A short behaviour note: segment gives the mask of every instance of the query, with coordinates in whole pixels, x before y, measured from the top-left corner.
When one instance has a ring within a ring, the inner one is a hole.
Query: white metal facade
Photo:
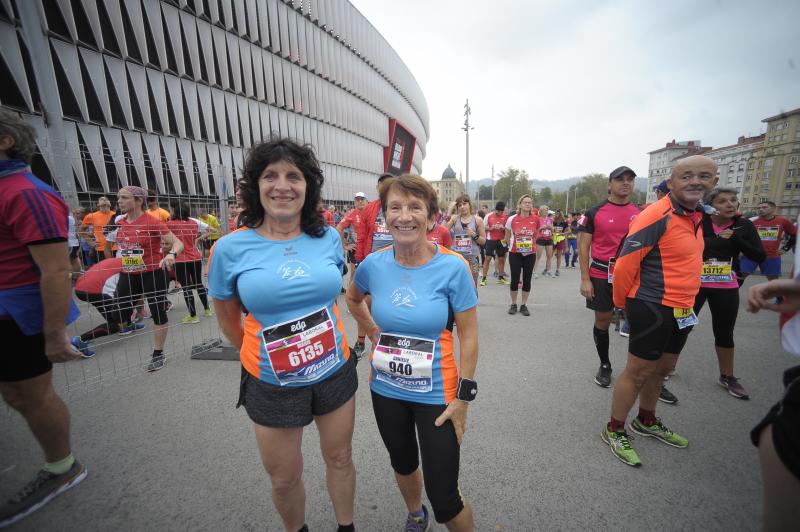
[[[341,0],[0,0],[0,66],[6,69],[0,104],[18,112],[37,129],[41,155],[53,174],[61,163],[77,194],[114,193],[121,185],[134,184],[154,189],[163,195],[230,196],[248,148],[272,132],[313,144],[326,176],[326,200],[351,200],[357,190],[373,191],[377,174],[383,171],[383,150],[388,144],[388,120],[394,117],[417,138],[412,170],[420,174],[429,132],[427,103],[413,75],[384,38],[348,1]],[[42,114],[37,79],[52,80],[57,86],[61,137],[55,135]],[[23,1],[35,4],[41,28],[24,28],[19,10]],[[46,60],[31,54],[26,35],[46,39]]]

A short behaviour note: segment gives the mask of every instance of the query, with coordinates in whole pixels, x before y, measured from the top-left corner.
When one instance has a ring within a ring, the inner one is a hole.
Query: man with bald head
[[[668,182],[670,193],[649,206],[632,221],[614,270],[613,297],[615,306],[625,309],[630,325],[629,344],[626,367],[614,385],[610,422],[601,430],[601,437],[610,447],[614,455],[629,466],[641,466],[641,460],[631,446],[625,427],[629,412],[639,398],[639,412],[630,425],[631,430],[644,437],[652,437],[673,447],[684,448],[688,446],[688,440],[669,429],[654,414],[665,376],[673,369],[691,328],[697,321],[693,308],[695,296],[699,292],[704,244],[701,223],[703,210],[700,201],[717,184],[716,165],[710,158],[698,155],[685,158],[675,165]]]

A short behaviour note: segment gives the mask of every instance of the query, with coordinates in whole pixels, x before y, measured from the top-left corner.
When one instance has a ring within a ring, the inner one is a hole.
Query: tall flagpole
[[[469,120],[471,113],[471,109],[469,105],[468,99],[467,98],[464,108],[464,114],[465,118],[463,130],[466,132],[466,185],[465,183],[466,192],[469,196],[469,133],[470,129],[475,129],[469,125]]]

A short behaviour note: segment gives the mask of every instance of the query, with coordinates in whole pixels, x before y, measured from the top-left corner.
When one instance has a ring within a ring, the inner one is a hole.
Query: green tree
[[[540,204],[549,204],[553,198],[552,190],[548,187],[543,187],[540,192],[537,199]]]
[[[505,201],[509,209],[512,210],[516,208],[516,201],[524,194],[530,194],[535,200],[536,196],[530,185],[529,176],[527,172],[513,167],[509,167],[498,174],[499,178],[495,184],[494,196],[496,200]]]

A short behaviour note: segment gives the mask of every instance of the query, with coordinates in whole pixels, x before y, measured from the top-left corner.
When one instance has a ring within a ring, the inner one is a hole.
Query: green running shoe
[[[628,435],[624,430],[616,432],[610,432],[606,425],[601,432],[601,437],[605,443],[609,445],[613,454],[622,462],[633,467],[640,467],[642,463],[636,452],[631,447]]]
[[[631,424],[631,430],[637,434],[646,437],[654,437],[663,442],[674,447],[681,448],[687,448],[689,441],[685,438],[675,433],[669,429],[661,422],[660,418],[656,418],[656,422],[650,426],[646,425],[636,417]]]

